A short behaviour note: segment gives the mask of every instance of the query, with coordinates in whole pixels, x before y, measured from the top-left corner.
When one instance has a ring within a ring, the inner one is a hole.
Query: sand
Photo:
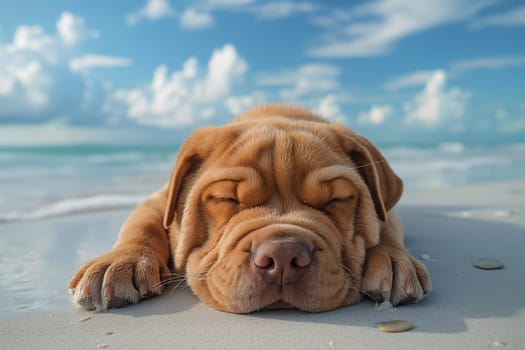
[[[406,227],[406,244],[415,255],[423,259],[431,274],[435,291],[419,304],[384,309],[367,300],[357,305],[319,314],[310,314],[297,311],[270,311],[244,315],[227,314],[213,310],[204,305],[185,287],[135,305],[104,313],[91,313],[71,307],[64,284],[79,260],[89,254],[109,248],[114,236],[110,231],[117,228],[126,214],[121,212],[98,214],[37,222],[6,225],[0,226],[0,233],[16,230],[24,241],[23,231],[30,234],[35,224],[41,232],[38,246],[51,239],[61,248],[60,259],[49,266],[60,266],[55,273],[56,290],[62,303],[51,303],[47,308],[40,305],[38,311],[4,312],[0,315],[0,343],[2,349],[267,349],[487,349],[495,348],[525,349],[525,181],[518,181],[415,193],[405,197],[399,208]],[[414,329],[404,333],[382,333],[376,323],[393,319],[402,319],[414,324]],[[504,263],[505,269],[489,271],[474,268],[470,262],[479,257],[497,258]],[[4,293],[11,292],[4,286]]]

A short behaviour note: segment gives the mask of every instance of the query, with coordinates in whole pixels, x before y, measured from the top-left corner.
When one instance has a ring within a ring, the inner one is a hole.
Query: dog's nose
[[[310,266],[312,259],[311,249],[303,242],[284,240],[267,240],[257,246],[253,254],[253,263],[255,268],[263,277],[268,283],[278,283],[282,285],[295,282],[302,273]]]

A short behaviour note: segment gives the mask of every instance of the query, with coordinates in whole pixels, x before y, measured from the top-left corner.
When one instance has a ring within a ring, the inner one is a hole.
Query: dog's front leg
[[[405,247],[403,241],[403,228],[400,219],[394,209],[388,213],[387,222],[382,226],[380,237],[380,242],[375,246],[368,249],[366,255],[366,263],[361,288],[364,293],[377,302],[390,301],[393,305],[417,302],[422,299],[425,295],[431,291],[431,282],[427,270],[423,264],[415,258],[412,255]]]
[[[169,246],[168,237],[162,223],[167,200],[167,194],[165,189],[154,194],[139,206],[125,222],[111,251],[86,263],[80,267],[71,280],[68,286],[73,294],[74,302],[83,307],[90,310],[105,310],[109,308],[118,307],[131,303],[136,303],[146,297],[162,293],[163,286],[161,282],[171,276],[168,268],[169,252]]]

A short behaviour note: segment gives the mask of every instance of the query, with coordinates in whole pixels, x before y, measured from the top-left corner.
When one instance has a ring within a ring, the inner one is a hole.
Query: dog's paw
[[[147,248],[134,246],[116,247],[108,253],[84,264],[75,274],[68,285],[75,303],[88,310],[106,310],[110,308],[117,308],[132,303],[136,303],[142,299],[155,295],[161,294],[164,286],[161,282],[169,277],[170,273],[165,263],[161,262],[157,253]]]
[[[423,264],[412,256],[404,247],[388,246],[380,243],[378,246],[371,248],[367,251],[366,264],[361,285],[362,292],[377,302],[389,301],[394,305],[412,303],[419,301],[432,290],[431,283],[427,270]]]

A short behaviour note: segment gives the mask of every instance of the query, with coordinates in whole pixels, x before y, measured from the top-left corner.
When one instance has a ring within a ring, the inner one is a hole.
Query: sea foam
[[[0,215],[0,222],[24,221],[51,218],[83,213],[133,208],[146,198],[146,196],[132,195],[103,194],[87,197],[63,199],[29,212],[15,211],[8,212]]]

